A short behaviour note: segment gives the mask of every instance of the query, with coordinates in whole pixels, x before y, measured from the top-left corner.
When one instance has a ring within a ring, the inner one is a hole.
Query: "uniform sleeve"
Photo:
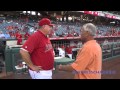
[[[26,50],[30,53],[34,52],[32,51],[35,50],[37,47],[38,49],[39,44],[38,46],[40,40],[39,39],[41,38],[39,38],[34,35],[30,37],[29,37],[27,41],[26,41],[22,47],[22,48]]]
[[[85,69],[91,60],[92,58],[92,54],[89,48],[85,47],[81,49],[80,52],[79,51],[75,62],[74,61],[71,65],[76,71],[80,71],[85,70]]]

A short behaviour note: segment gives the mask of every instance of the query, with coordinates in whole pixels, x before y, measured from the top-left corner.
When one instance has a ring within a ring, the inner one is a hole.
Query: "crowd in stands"
[[[80,27],[81,29],[82,24],[75,24],[73,23],[72,25],[66,24],[57,24],[55,25],[54,30],[56,32],[56,36],[65,36],[70,37],[75,36],[79,36],[80,32]],[[96,25],[98,30],[96,34],[96,36],[120,36],[120,27],[116,26],[110,26],[100,25]]]
[[[7,39],[12,38],[16,38],[17,40],[16,36],[16,32],[18,32],[22,34],[22,38],[28,39],[27,38],[28,36],[36,31],[38,27],[37,22],[33,22],[29,21],[26,22],[25,20],[19,20],[21,19],[15,20],[13,20],[9,19],[11,20],[6,20],[0,21],[0,38],[4,38]],[[50,38],[59,37],[78,37],[80,34],[80,29],[83,24],[81,23],[76,23],[60,22],[55,22],[55,26],[54,26],[52,31],[49,36]],[[120,27],[118,26],[112,26],[100,25],[96,25],[98,30],[96,34],[96,36],[120,36]]]
[[[20,45],[22,44],[22,40],[24,39],[28,39],[31,34],[35,32],[38,28],[37,22],[35,22],[27,21],[27,22],[23,20],[4,20],[0,21],[0,39],[12,39],[10,38],[15,39],[17,40],[17,44]],[[61,37],[78,37],[80,34],[80,28],[81,28],[83,24],[81,23],[76,23],[60,22],[55,22],[55,24],[52,31],[51,32],[49,36],[50,38]],[[110,26],[102,25],[95,25],[97,26],[97,30],[98,30],[96,34],[96,36],[120,36],[120,27],[118,26],[112,26],[108,25]],[[65,45],[58,46],[53,44],[54,49],[55,53],[56,56],[60,56],[65,57],[66,55],[70,58],[72,59],[73,58],[72,54],[73,56],[73,48],[77,48],[77,46],[81,46],[79,48],[83,45],[82,44],[74,46],[70,46],[69,44],[65,46]],[[105,44],[109,43],[110,41],[105,40],[104,43]]]

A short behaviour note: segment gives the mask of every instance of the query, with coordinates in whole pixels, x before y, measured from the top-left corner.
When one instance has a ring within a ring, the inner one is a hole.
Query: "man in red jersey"
[[[24,36],[25,39],[27,40],[29,37],[30,35],[27,31]]]
[[[31,77],[33,78],[31,79],[52,79],[52,72],[54,64],[54,57],[53,48],[51,43],[48,37],[46,36],[51,33],[50,32],[52,29],[53,25],[49,19],[45,18],[44,18],[39,21],[39,30],[30,36],[26,42],[24,44],[20,50],[20,53],[24,61],[25,61],[29,68],[29,72]]]
[[[19,35],[17,38],[17,45],[22,45],[22,35]]]
[[[18,30],[15,35],[15,36],[17,40],[17,45],[22,45],[22,36]]]

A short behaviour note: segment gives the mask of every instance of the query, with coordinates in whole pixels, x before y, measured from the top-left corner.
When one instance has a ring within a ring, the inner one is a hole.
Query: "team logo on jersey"
[[[45,52],[47,52],[51,50],[52,49],[52,45],[50,44],[46,44]]]

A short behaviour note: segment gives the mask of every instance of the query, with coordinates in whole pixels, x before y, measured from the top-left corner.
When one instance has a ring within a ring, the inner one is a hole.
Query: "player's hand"
[[[41,66],[37,66],[35,65],[31,67],[32,70],[38,72],[42,70],[43,70]]]
[[[58,65],[58,70],[62,70],[63,65],[59,64],[61,65]]]

